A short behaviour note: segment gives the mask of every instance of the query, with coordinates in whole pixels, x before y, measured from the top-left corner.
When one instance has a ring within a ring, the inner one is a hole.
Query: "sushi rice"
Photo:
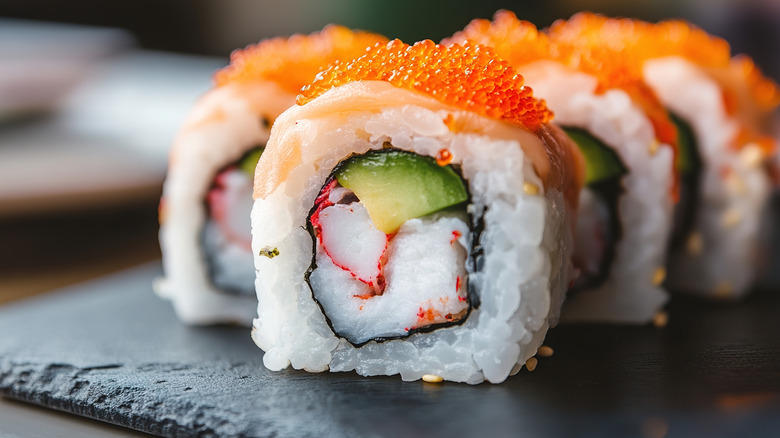
[[[556,113],[556,122],[562,125],[583,128],[612,148],[629,171],[621,180],[622,192],[617,202],[618,214],[623,230],[622,236],[616,244],[614,257],[607,279],[599,285],[569,295],[564,312],[564,320],[573,322],[577,321],[627,323],[647,323],[668,300],[668,295],[661,284],[655,279],[656,273],[666,265],[667,241],[672,225],[673,201],[670,195],[674,181],[673,152],[670,146],[658,143],[653,127],[644,111],[623,90],[615,89],[596,94],[596,78],[586,74],[575,72],[557,63],[542,61],[527,66],[523,70],[528,81],[540,95],[544,96]],[[579,254],[594,254],[588,246],[593,230],[584,221],[599,215],[593,202],[588,202],[592,192],[586,186],[580,198],[579,226],[577,232]]]
[[[760,261],[759,245],[761,220],[771,192],[771,179],[762,164],[760,147],[756,144],[748,144],[731,147],[732,139],[736,138],[741,128],[738,118],[729,115],[725,108],[722,87],[705,71],[691,62],[679,57],[667,57],[647,61],[644,67],[645,77],[667,107],[689,122],[696,135],[698,151],[703,161],[700,182],[701,187],[692,230],[680,248],[671,254],[669,266],[669,285],[673,290],[718,298],[739,298],[745,295],[754,283]]]

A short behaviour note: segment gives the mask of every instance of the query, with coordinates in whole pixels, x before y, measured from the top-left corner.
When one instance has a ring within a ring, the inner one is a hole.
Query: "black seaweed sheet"
[[[151,281],[160,271],[156,264],[42,297],[0,308],[0,389],[2,395],[152,433],[170,436],[449,436],[649,436],[685,437],[700,436],[780,436],[780,294],[759,291],[742,304],[710,303],[679,297],[670,306],[670,322],[666,328],[613,326],[563,326],[550,331],[546,343],[556,350],[551,358],[541,358],[535,372],[523,371],[500,385],[430,384],[402,382],[398,377],[363,378],[352,373],[269,372],[261,366],[262,352],[253,345],[246,329],[232,327],[190,328],[178,323],[169,306],[152,295]]]

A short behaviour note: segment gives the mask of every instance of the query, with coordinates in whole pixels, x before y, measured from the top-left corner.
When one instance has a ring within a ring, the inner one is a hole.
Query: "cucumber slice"
[[[670,111],[669,114],[671,120],[675,125],[677,129],[677,137],[679,149],[675,161],[675,167],[677,171],[684,175],[697,173],[701,165],[701,160],[698,154],[698,149],[696,137],[690,125],[684,121],[681,117]]]
[[[239,168],[246,173],[252,177],[254,177],[256,167],[259,160],[265,148],[261,146],[253,149],[247,152],[239,161]]]
[[[671,240],[672,250],[681,250],[694,228],[697,216],[697,210],[701,202],[701,177],[703,162],[699,152],[696,137],[690,125],[678,115],[669,111],[670,118],[677,128],[678,152],[675,158],[675,168],[680,175],[679,184],[679,201],[675,208]]]
[[[433,158],[395,149],[383,149],[350,158],[341,163],[333,175],[342,186],[352,190],[367,210],[376,227],[387,234],[394,233],[407,220],[424,216],[468,200],[468,195],[463,181],[451,166],[439,166]]]
[[[626,174],[627,170],[619,157],[614,150],[585,130],[580,128],[568,127],[562,127],[568,136],[576,143],[585,158],[586,164],[586,176],[585,183],[588,185],[605,180],[618,178]]]

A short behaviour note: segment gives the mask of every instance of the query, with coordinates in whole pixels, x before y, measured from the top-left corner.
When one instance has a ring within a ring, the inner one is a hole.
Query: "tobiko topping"
[[[375,80],[388,82],[396,87],[419,91],[432,97],[441,102],[486,116],[509,122],[533,130],[552,119],[552,114],[543,100],[534,98],[531,88],[524,86],[524,78],[513,69],[508,62],[498,58],[491,48],[470,43],[448,46],[438,45],[429,40],[422,41],[410,46],[396,39],[385,45],[378,44],[364,55],[348,63],[336,63],[318,75],[313,83],[304,87],[296,103],[303,105],[333,88],[355,81]]]
[[[353,31],[343,26],[329,25],[319,32],[308,35],[297,34],[289,37],[281,37],[265,40],[257,44],[232,52],[230,65],[217,72],[213,78],[218,87],[229,83],[268,80],[276,83],[291,93],[298,93],[302,86],[312,81],[316,74],[332,62],[352,59],[366,52],[367,48],[388,41],[383,36],[367,32]]]
[[[568,20],[559,20],[552,25],[549,31],[551,39],[561,42],[568,42],[574,45],[582,45],[583,41],[608,47],[612,50],[620,52],[622,57],[640,69],[644,60],[672,56],[680,56],[704,68],[729,68],[738,70],[746,82],[757,105],[764,110],[770,110],[780,104],[780,91],[774,82],[763,75],[750,58],[742,55],[732,57],[729,44],[725,40],[711,35],[697,27],[682,20],[669,20],[656,23],[650,23],[638,20],[610,18],[595,13],[578,13]]]

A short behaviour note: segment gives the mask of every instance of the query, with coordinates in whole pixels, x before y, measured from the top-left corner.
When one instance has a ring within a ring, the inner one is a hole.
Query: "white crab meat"
[[[338,204],[324,208],[320,213],[319,224],[322,240],[316,252],[317,267],[310,276],[310,283],[315,296],[322,306],[335,331],[353,343],[358,344],[374,339],[404,336],[433,325],[452,323],[465,317],[469,308],[467,294],[465,262],[468,252],[468,227],[462,218],[433,215],[409,220],[388,241],[386,235],[375,228],[365,208],[358,201],[351,204]]]
[[[252,178],[239,169],[231,169],[219,174],[214,182],[216,186],[207,194],[212,218],[226,239],[250,249],[251,243],[251,223],[249,219],[252,206]]]
[[[324,249],[335,265],[347,271],[357,279],[371,286],[375,285],[381,272],[381,260],[387,248],[388,236],[383,232],[377,229],[365,208],[362,204],[356,202],[349,204],[337,204],[324,208],[319,214],[319,224],[321,231],[321,242]]]
[[[251,248],[251,223],[249,219],[252,206],[252,178],[240,169],[230,169],[221,173],[216,177],[214,186],[208,194],[210,216],[205,225],[203,233],[204,256],[208,264],[212,283],[221,290],[237,292],[242,295],[253,296],[255,274]]]

